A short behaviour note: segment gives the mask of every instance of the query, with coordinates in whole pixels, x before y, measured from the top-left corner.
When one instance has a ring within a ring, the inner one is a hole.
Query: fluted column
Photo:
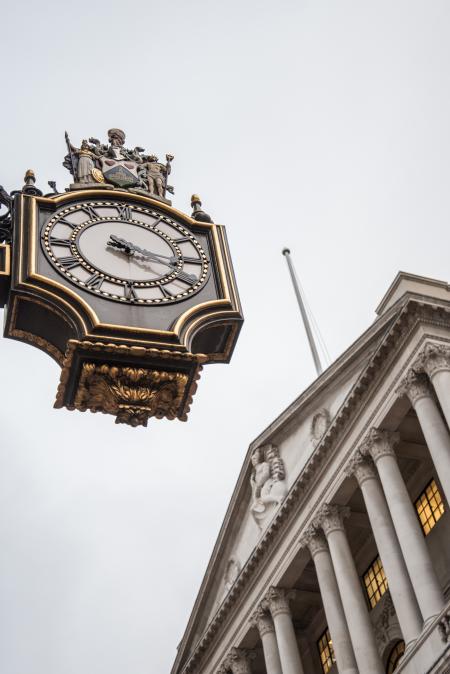
[[[432,383],[438,398],[449,428],[450,428],[450,348],[449,346],[432,343],[427,343],[422,352],[420,360]]]
[[[268,608],[273,618],[281,664],[283,674],[304,674],[296,639],[289,603],[289,599],[292,593],[281,588],[271,587],[269,590],[263,603],[263,607]]]
[[[399,440],[399,434],[373,428],[370,432],[363,446],[363,451],[369,451],[373,458],[378,471],[397,536],[422,615],[425,622],[439,613],[444,604],[443,593],[436,575],[417,515],[409,496],[407,489],[399,469],[393,447]]]
[[[329,548],[323,533],[313,526],[308,529],[301,542],[308,547],[315,565],[322,600],[335,655],[339,674],[359,674],[351,642],[350,635],[341,600]]]
[[[262,643],[266,670],[267,674],[283,674],[281,664],[275,632],[274,622],[269,612],[260,606],[252,617],[251,622],[258,630]]]
[[[390,592],[405,642],[407,646],[418,637],[422,628],[422,619],[419,608],[409,576],[383,491],[374,465],[370,457],[358,451],[353,458],[347,472],[354,475],[357,480],[363,496],[376,544],[387,578]]]
[[[438,476],[448,502],[450,504],[450,436],[433,397],[427,375],[410,370],[397,392],[407,395],[416,412],[422,430]]]
[[[327,538],[346,619],[358,668],[359,674],[385,674],[377,648],[373,630],[364,596],[345,531],[343,521],[343,517],[350,515],[350,509],[334,505],[323,505],[320,510],[314,524],[321,526]]]
[[[245,649],[233,647],[227,656],[219,669],[217,674],[229,674],[230,671],[233,674],[252,674],[250,661],[252,660],[254,655],[252,651]]]

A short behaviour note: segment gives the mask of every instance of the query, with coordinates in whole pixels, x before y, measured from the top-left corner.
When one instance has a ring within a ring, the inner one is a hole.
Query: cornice
[[[239,482],[223,524],[201,588],[193,609],[171,673],[192,674],[197,671],[198,665],[214,640],[221,626],[229,616],[238,599],[242,595],[254,573],[280,536],[290,516],[307,497],[311,487],[315,484],[317,475],[331,454],[334,447],[348,429],[349,419],[364,402],[365,395],[375,381],[387,358],[395,349],[401,339],[409,336],[420,322],[450,328],[450,303],[443,302],[435,303],[428,297],[427,301],[410,299],[397,309],[397,315],[393,321],[390,309],[381,319],[388,326],[384,336],[338,411],[328,429],[294,483],[270,524],[258,542],[229,593],[190,652],[189,657],[183,663],[183,655],[205,590],[212,573],[215,560],[236,501],[239,494]],[[292,416],[298,408],[292,407],[305,398],[306,391],[287,411]],[[262,441],[260,436],[250,447],[247,458],[254,447]],[[245,465],[239,479],[243,482],[243,477],[248,473]],[[323,388],[316,385],[320,378],[307,390]],[[321,376],[327,375],[333,366]],[[334,365],[340,363],[340,358]],[[326,376],[327,383],[330,377]]]

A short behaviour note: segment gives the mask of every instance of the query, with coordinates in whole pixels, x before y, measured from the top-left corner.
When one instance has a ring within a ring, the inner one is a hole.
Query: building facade
[[[450,673],[450,285],[400,272],[380,304],[371,327],[290,406],[250,446],[172,670],[173,674],[391,674]]]

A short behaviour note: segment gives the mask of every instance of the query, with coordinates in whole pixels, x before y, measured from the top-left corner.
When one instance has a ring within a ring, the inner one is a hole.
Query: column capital
[[[362,454],[370,454],[375,463],[383,456],[392,456],[396,458],[394,447],[400,440],[400,435],[399,433],[376,428],[372,428],[361,445],[360,450]]]
[[[411,368],[408,372],[405,378],[401,381],[400,385],[396,390],[397,395],[406,395],[413,406],[421,399],[425,397],[432,397],[432,392],[427,374],[416,369]]]
[[[289,590],[279,587],[271,586],[268,591],[262,603],[262,607],[269,610],[273,618],[280,614],[286,614],[291,615],[289,600],[295,596],[295,590]]]
[[[439,372],[444,371],[450,372],[450,347],[446,345],[438,344],[430,342],[427,342],[419,356],[418,362],[428,375],[431,378]]]
[[[263,607],[262,605],[259,605],[254,614],[250,617],[250,622],[252,626],[256,627],[258,631],[261,638],[266,634],[275,631],[275,629],[272,618],[268,609]]]
[[[329,550],[327,542],[323,532],[319,526],[315,526],[315,521],[304,533],[300,539],[300,543],[302,547],[306,547],[309,549],[310,553],[313,558],[320,552],[325,552]]]
[[[350,515],[350,508],[346,506],[342,506],[334,504],[325,504],[321,506],[315,519],[315,523],[322,528],[327,537],[334,531],[338,530],[345,531],[344,527],[343,520]]]
[[[360,487],[366,479],[377,479],[377,472],[369,452],[364,446],[355,452],[350,460],[345,472],[349,476],[355,476],[358,482]]]
[[[252,650],[232,647],[218,671],[218,674],[223,674],[230,671],[234,674],[251,674],[251,670],[250,661],[256,656]]]

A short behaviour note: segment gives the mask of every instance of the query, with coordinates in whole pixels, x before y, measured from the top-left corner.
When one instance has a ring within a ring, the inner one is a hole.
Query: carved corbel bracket
[[[166,360],[163,354],[153,349],[138,349],[121,345],[94,343],[84,341],[70,340],[63,366],[55,407],[65,407],[70,410],[101,412],[114,415],[117,423],[123,423],[133,426],[146,426],[150,417],[186,420],[202,367],[198,359],[190,354],[170,352],[170,360]]]

